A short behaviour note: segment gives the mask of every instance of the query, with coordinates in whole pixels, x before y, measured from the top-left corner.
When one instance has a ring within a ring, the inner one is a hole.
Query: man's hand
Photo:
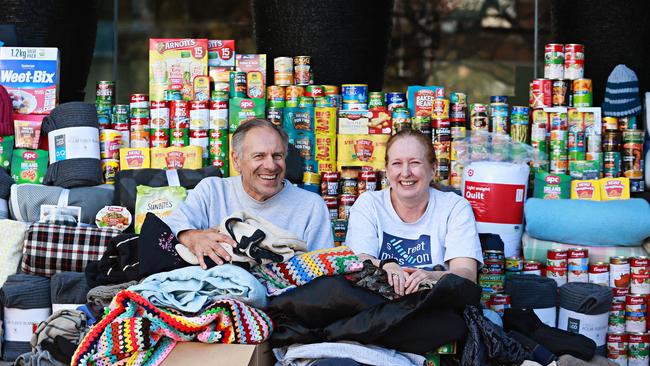
[[[210,257],[217,265],[221,265],[226,262],[230,262],[231,258],[227,251],[224,249],[223,245],[229,245],[236,248],[236,242],[228,235],[220,232],[218,226],[203,230],[190,230],[182,231],[177,237],[180,243],[184,245],[195,254],[202,269],[208,268],[205,263],[204,256]]]
[[[414,268],[404,268],[404,271],[410,274],[406,281],[405,286],[406,287],[405,292],[406,294],[410,294],[418,291],[420,284],[424,281],[438,281],[441,277],[450,272],[434,271],[430,271],[422,269]]]

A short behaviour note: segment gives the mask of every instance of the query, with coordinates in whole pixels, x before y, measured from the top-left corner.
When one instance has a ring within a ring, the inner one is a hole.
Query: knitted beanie
[[[614,69],[609,76],[606,84],[605,99],[602,108],[604,116],[622,117],[634,115],[638,114],[641,110],[641,105],[639,95],[639,82],[635,73],[625,65],[619,64]]]

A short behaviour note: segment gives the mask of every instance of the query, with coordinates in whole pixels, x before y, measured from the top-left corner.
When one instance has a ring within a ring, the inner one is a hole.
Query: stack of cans
[[[95,103],[98,116],[98,121],[100,130],[110,128],[112,113],[112,109],[115,102],[115,81],[98,81],[96,84],[96,103]]]

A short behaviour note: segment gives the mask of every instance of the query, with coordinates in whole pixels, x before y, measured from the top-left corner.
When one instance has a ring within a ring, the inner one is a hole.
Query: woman
[[[478,264],[482,264],[482,254],[474,217],[470,204],[463,198],[452,192],[442,192],[430,187],[435,169],[435,154],[430,140],[418,131],[402,130],[388,140],[386,150],[386,173],[391,189],[363,193],[351,208],[346,243],[363,260],[369,259],[387,272],[389,282],[394,288],[397,294],[402,295],[416,292],[421,283],[437,281],[442,275],[450,272],[476,282]],[[448,271],[430,271],[437,264],[443,264]]]

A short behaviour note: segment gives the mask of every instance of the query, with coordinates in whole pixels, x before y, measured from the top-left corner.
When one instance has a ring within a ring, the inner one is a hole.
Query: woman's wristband
[[[379,264],[379,268],[382,269],[383,269],[384,266],[389,263],[398,263],[398,261],[394,258],[388,258],[386,259],[382,259]]]

